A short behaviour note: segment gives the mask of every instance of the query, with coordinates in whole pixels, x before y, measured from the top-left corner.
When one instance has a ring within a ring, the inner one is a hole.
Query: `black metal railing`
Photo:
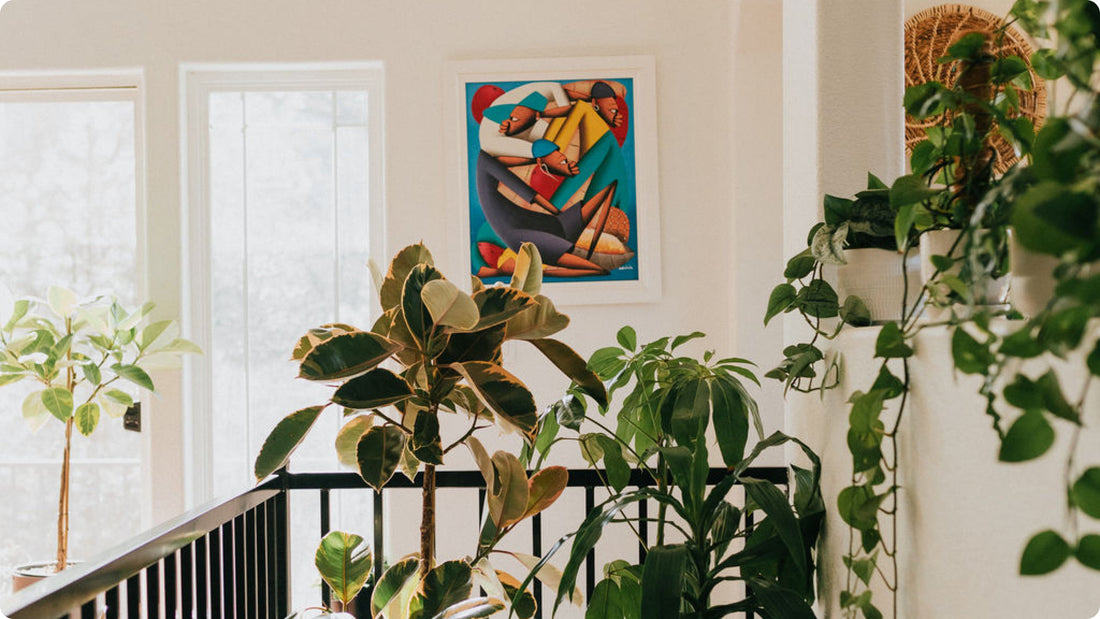
[[[281,619],[290,613],[290,523],[289,498],[291,492],[317,491],[320,505],[320,535],[327,533],[331,525],[331,491],[370,488],[355,473],[283,473],[231,499],[201,507],[135,537],[94,560],[69,569],[21,591],[6,600],[2,609],[10,619],[121,619],[170,618]],[[376,578],[381,573],[387,548],[384,500],[389,490],[420,488],[421,475],[412,480],[396,475],[381,492],[373,492],[373,542]],[[479,505],[484,506],[484,481],[478,471],[438,471],[437,488],[479,489]],[[585,514],[596,505],[596,490],[604,487],[601,477],[593,470],[570,470],[568,487],[584,489]],[[748,470],[745,475],[787,485],[787,469],[780,467],[757,467]],[[531,552],[540,556],[544,549],[542,514],[534,516],[531,525]],[[585,570],[585,595],[590,595],[596,584],[596,563],[591,552]],[[641,488],[654,482],[644,471],[633,471],[628,485]],[[648,540],[645,501],[639,504],[640,536]],[[708,484],[718,483],[727,473],[725,469],[711,469]],[[541,601],[541,593],[536,582],[535,597]],[[325,604],[329,593],[322,588]],[[645,546],[639,544],[640,559]]]

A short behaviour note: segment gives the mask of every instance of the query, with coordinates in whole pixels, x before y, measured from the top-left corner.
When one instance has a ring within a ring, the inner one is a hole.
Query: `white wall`
[[[148,204],[149,294],[165,314],[179,314],[181,293],[178,65],[185,62],[263,62],[382,60],[386,73],[386,196],[388,253],[422,238],[440,256],[455,242],[443,225],[448,199],[445,173],[459,162],[447,160],[443,128],[453,112],[444,108],[445,64],[450,60],[648,54],[656,57],[663,294],[659,303],[562,307],[574,321],[561,337],[584,355],[613,341],[614,331],[624,323],[636,326],[641,340],[696,330],[708,332],[707,346],[723,354],[751,354],[764,368],[777,359],[778,334],[763,333],[760,327],[767,292],[780,273],[780,109],[779,100],[780,0],[698,0],[688,5],[657,0],[562,1],[549,5],[507,3],[499,0],[391,2],[380,0],[327,0],[323,2],[224,0],[12,0],[0,14],[0,71],[143,66],[146,75]],[[558,395],[565,384],[531,348],[517,346],[509,351],[516,374],[527,379],[541,405]],[[179,432],[178,415],[161,415],[154,432],[169,440]],[[763,407],[770,429],[781,425],[780,404],[771,390]],[[160,453],[157,465],[174,480],[182,469],[182,459]],[[158,485],[160,505],[171,507],[177,488]]]

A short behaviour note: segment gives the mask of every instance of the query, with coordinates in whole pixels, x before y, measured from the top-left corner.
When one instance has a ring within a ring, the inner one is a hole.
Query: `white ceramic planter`
[[[1053,272],[1060,261],[1054,256],[1039,253],[1028,249],[1020,244],[1014,232],[1010,228],[1010,261],[1011,283],[1010,298],[1013,306],[1026,316],[1033,316],[1043,310],[1054,294],[1056,283]]]
[[[837,293],[841,304],[848,295],[855,295],[863,301],[869,310],[872,322],[879,324],[886,322],[902,320],[903,297],[911,307],[917,298],[921,287],[919,255],[914,254],[906,261],[903,255],[894,251],[875,248],[844,250],[849,264],[836,266],[831,278],[835,281]],[[906,283],[908,283],[908,295],[906,295]]]
[[[929,230],[920,236],[921,271],[922,281],[926,284],[930,281],[936,270],[931,260],[933,255],[942,255],[954,258],[961,256],[961,247],[956,247],[952,253],[952,248],[961,231],[952,229]],[[1008,275],[988,280],[982,290],[975,291],[974,300],[976,305],[996,306],[1005,305],[1008,300],[1009,283],[1011,279]],[[961,269],[961,265],[956,264],[947,273],[956,274]]]
[[[55,569],[56,561],[43,563],[22,565],[15,567],[12,572],[12,593],[17,592],[42,580],[57,573]],[[67,567],[72,567],[78,564],[70,561]]]

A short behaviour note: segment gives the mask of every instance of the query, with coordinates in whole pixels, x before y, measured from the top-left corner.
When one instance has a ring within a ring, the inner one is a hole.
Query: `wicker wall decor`
[[[950,87],[953,83],[950,64],[938,64],[938,59],[945,55],[948,48],[960,34],[976,30],[993,33],[1004,25],[1003,19],[988,11],[977,7],[955,4],[946,4],[927,9],[912,16],[904,23],[905,49],[905,83],[907,87],[932,81],[938,81]],[[1032,71],[1033,90],[1020,92],[1020,113],[1030,118],[1038,129],[1046,117],[1047,109],[1046,83]],[[998,55],[1017,55],[1030,65],[1030,57],[1034,50],[1026,36],[1014,27],[1008,26],[1000,43],[993,48]],[[908,157],[914,146],[925,138],[925,129],[940,123],[940,118],[929,118],[919,121],[906,116],[906,151]],[[993,145],[998,153],[995,169],[998,174],[1007,170],[1017,159],[1011,144],[999,134],[994,134]]]

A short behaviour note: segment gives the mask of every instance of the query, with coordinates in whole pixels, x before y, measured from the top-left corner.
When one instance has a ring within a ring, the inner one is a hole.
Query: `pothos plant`
[[[811,340],[787,346],[783,351],[784,359],[778,366],[766,373],[766,377],[782,381],[786,390],[809,392],[836,386],[838,365],[834,362],[827,362],[819,341],[834,339],[845,325],[866,326],[871,325],[871,316],[864,301],[859,296],[847,295],[842,301],[833,285],[825,277],[825,265],[847,265],[846,249],[862,249],[873,248],[898,251],[897,216],[900,206],[910,195],[900,190],[893,190],[874,175],[868,173],[867,188],[851,199],[826,195],[823,202],[824,220],[812,226],[807,238],[807,248],[788,261],[783,275],[786,281],[772,289],[764,319],[765,326],[776,316],[797,311],[810,328]],[[906,231],[902,246],[907,248],[910,232]]]
[[[551,300],[541,294],[542,266],[537,250],[527,243],[521,248],[510,286],[484,287],[475,277],[472,293],[465,293],[439,273],[428,250],[420,243],[399,251],[378,284],[383,313],[368,332],[345,324],[328,324],[311,330],[300,339],[293,352],[300,378],[336,386],[328,402],[291,413],[272,430],[255,461],[255,476],[261,480],[281,468],[325,410],[345,419],[334,446],[341,460],[354,466],[369,485],[380,490],[399,468],[410,478],[423,468],[420,553],[393,564],[373,587],[370,614],[388,619],[475,616],[509,605],[523,617],[532,615],[534,598],[516,586],[519,581],[493,569],[487,560],[497,543],[520,521],[541,511],[555,500],[567,483],[566,470],[552,466],[529,477],[517,457],[504,451],[489,456],[473,436],[477,430],[493,425],[518,434],[526,443],[535,440],[538,417],[534,399],[525,384],[503,367],[502,344],[509,340],[526,340],[593,398],[606,403],[606,388],[572,349],[550,336],[567,327],[568,318],[556,311]],[[435,564],[435,472],[447,454],[462,444],[471,449],[487,484],[488,519],[472,556]],[[467,430],[444,441],[439,416],[446,414],[468,417]],[[334,557],[345,558],[358,546],[344,543]],[[473,596],[475,583],[490,594],[487,598]]]
[[[1027,462],[1045,455],[1054,444],[1058,427],[1071,433],[1063,477],[1056,482],[1065,490],[1065,525],[1033,534],[1021,552],[1020,573],[1028,575],[1047,574],[1074,558],[1081,564],[1100,571],[1100,532],[1083,530],[1082,516],[1100,520],[1100,465],[1081,465],[1078,443],[1085,426],[1086,401],[1091,387],[1100,373],[1100,347],[1090,335],[1090,322],[1100,315],[1100,277],[1094,270],[1100,255],[1100,204],[1096,190],[1100,183],[1100,103],[1094,77],[1100,52],[1100,8],[1085,0],[1036,1],[1020,0],[1012,13],[1031,36],[1048,41],[1056,34],[1057,42],[1035,53],[1030,61],[1043,79],[1065,78],[1070,87],[1066,112],[1049,118],[1034,140],[1031,166],[1010,172],[1017,189],[1010,218],[1019,243],[1034,252],[1057,257],[1059,263],[1051,275],[1057,283],[1055,293],[1041,312],[1006,332],[978,319],[967,328],[955,328],[952,338],[953,361],[960,372],[979,376],[993,427],[1001,440],[999,459],[1006,462]]]
[[[63,570],[69,562],[70,488],[71,460],[74,432],[89,438],[100,425],[103,414],[112,419],[120,419],[133,403],[133,386],[153,393],[155,385],[147,370],[166,361],[176,361],[181,354],[200,352],[192,342],[178,337],[178,328],[173,320],[149,321],[154,304],[147,303],[135,310],[125,309],[114,297],[104,296],[81,300],[70,290],[57,286],[48,288],[47,299],[24,298],[15,302],[11,315],[0,330],[0,386],[32,381],[37,386],[23,399],[22,416],[36,430],[54,419],[62,425],[65,437],[62,458],[58,504],[56,570]]]
[[[994,173],[995,153],[989,142],[993,132],[1004,133],[1024,156],[1031,147],[1035,131],[1026,118],[1017,115],[1019,89],[1031,87],[1028,66],[1021,58],[994,55],[989,33],[965,33],[954,42],[941,62],[952,64],[954,84],[931,82],[909,88],[905,96],[906,112],[917,118],[938,117],[941,122],[927,130],[927,139],[915,147],[911,161],[912,173],[895,179],[885,194],[894,216],[894,239],[900,252],[908,252],[922,233],[937,228],[957,228],[963,230],[948,255],[932,257],[935,273],[916,299],[900,299],[902,320],[883,324],[877,338],[873,355],[882,361],[874,381],[867,389],[854,392],[849,401],[847,444],[852,457],[852,481],[836,496],[837,513],[849,527],[848,547],[843,559],[848,574],[839,601],[846,616],[883,617],[871,588],[876,580],[891,593],[896,617],[898,579],[896,525],[898,501],[897,435],[907,407],[910,384],[909,359],[914,353],[912,338],[929,324],[918,313],[926,297],[942,303],[965,302],[969,321],[989,325],[989,310],[975,310],[973,290],[986,278],[997,276],[1005,266],[1004,232],[979,233],[985,229],[1003,230],[1017,185],[1010,173],[1005,182]],[[768,375],[804,392],[836,387],[838,379],[811,382],[817,373],[813,366],[825,357],[818,348],[787,348],[785,363]],[[771,297],[765,319],[796,309],[804,312],[797,295],[781,285]],[[788,264],[786,276],[809,273],[807,258],[797,256]],[[947,322],[958,325],[964,321],[952,312]],[[967,331],[958,329],[953,337],[960,342]],[[834,295],[830,309],[839,314]]]
[[[625,618],[720,617],[746,611],[777,618],[812,617],[814,550],[824,512],[818,486],[819,461],[803,443],[777,432],[765,439],[756,404],[740,381],[758,382],[744,358],[715,359],[712,350],[699,359],[674,354],[678,347],[703,335],[699,332],[638,345],[633,328],[625,327],[616,335],[619,345],[600,349],[589,359],[589,367],[610,385],[609,394],[627,392],[611,418],[607,403],[595,399],[598,415],[590,413],[586,390],[575,384],[566,397],[548,409],[533,449],[540,461],[555,442],[576,441],[583,455],[600,473],[611,496],[591,511],[583,523],[543,557],[545,563],[566,539],[573,538],[554,608],[564,600],[575,584],[582,562],[609,526],[629,527],[647,552],[639,564],[617,559],[604,566],[605,578],[595,586],[586,616],[607,619]],[[762,452],[790,441],[802,448],[813,468],[793,468],[793,501],[771,481],[753,478],[745,473]],[[708,481],[710,429],[713,433],[727,474]],[[735,601],[713,599],[716,586],[739,581],[746,587],[746,598]],[[657,504],[656,518],[625,516],[624,508],[647,500]],[[652,485],[627,491],[632,466],[644,472]],[[740,509],[727,500],[736,483],[743,485],[748,500]],[[745,452],[754,425],[758,441],[750,454]],[[641,530],[653,524],[656,533],[652,542]],[[563,427],[577,434],[561,435]]]

